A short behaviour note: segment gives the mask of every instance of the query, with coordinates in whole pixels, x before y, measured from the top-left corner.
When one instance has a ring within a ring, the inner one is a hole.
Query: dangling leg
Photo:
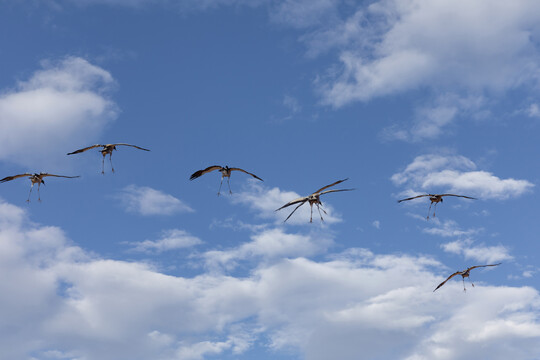
[[[227,181],[229,189],[229,193],[232,194],[232,192],[230,186],[230,177],[227,177]]]
[[[462,279],[463,282],[464,292],[466,292],[465,284],[464,283],[464,276]]]
[[[431,202],[428,210],[428,214],[426,219],[429,220],[429,216],[430,212],[433,202]]]
[[[473,284],[471,280],[469,276],[469,282],[471,283],[472,287],[475,287],[474,282]]]
[[[438,203],[435,203],[433,217],[437,216],[435,215],[436,209]]]
[[[312,223],[312,211],[313,213],[312,208],[312,204],[310,203],[311,214],[310,215],[310,223]]]
[[[222,186],[223,178],[222,176],[221,180],[217,195],[220,196],[220,191]]]
[[[102,158],[102,172],[101,172],[103,176],[104,172],[104,161],[106,154],[104,154]]]
[[[28,197],[29,198],[25,201],[28,203],[30,202],[30,197],[34,184],[35,183],[32,183],[31,187]]]
[[[324,222],[324,220],[321,213],[321,209],[325,214],[327,214],[324,209],[323,209],[318,205],[320,204],[316,204],[317,208],[318,209],[321,220],[322,221]]]
[[[115,172],[112,161],[112,150],[111,153],[109,155],[111,167],[113,173]]]
[[[37,188],[38,196],[38,201],[41,202],[40,195],[40,187],[41,183],[38,183],[38,190]]]

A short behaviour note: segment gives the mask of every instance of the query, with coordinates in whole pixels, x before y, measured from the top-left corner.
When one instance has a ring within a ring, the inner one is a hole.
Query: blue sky
[[[76,179],[46,178],[39,203],[35,188],[26,204],[30,182],[22,178],[0,184],[0,348],[8,359],[309,359],[509,359],[531,359],[540,357],[540,301],[537,185],[540,180],[537,140],[540,134],[540,4],[534,1],[391,0],[369,1],[325,0],[77,0],[0,1],[0,178],[30,171],[82,176]],[[356,190],[323,195],[324,223],[304,205],[286,223],[282,222],[293,208],[273,211],[289,201],[346,177],[337,187]],[[216,197],[221,175],[216,171],[189,182],[190,174],[211,165],[236,166],[260,176],[264,183],[236,171],[231,178],[232,193]],[[65,154],[88,145],[124,142],[148,148],[150,153],[122,146],[113,155],[114,175],[107,158],[101,175],[101,154],[95,149],[69,157]],[[437,206],[436,217],[426,220],[429,202],[426,198],[397,204],[398,199],[419,194],[448,192],[472,196],[479,200],[449,198]],[[473,270],[465,293],[459,276],[433,293],[433,289],[451,273],[475,265],[500,262],[499,267]]]

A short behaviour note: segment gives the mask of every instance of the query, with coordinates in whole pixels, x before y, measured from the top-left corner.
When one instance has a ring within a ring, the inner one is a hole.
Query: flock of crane
[[[290,218],[297,209],[308,202],[311,210],[310,223],[312,222],[313,209],[313,205],[316,205],[322,222],[324,220],[320,210],[327,214],[323,208],[319,196],[334,192],[351,191],[355,189],[328,189],[349,179],[342,179],[321,188],[307,196],[302,197],[292,200],[274,211],[278,211],[287,207],[298,204],[283,222],[285,222]],[[230,178],[232,171],[239,171],[247,174],[258,180],[263,181],[260,177],[243,169],[239,168],[225,166],[213,165],[201,170],[196,171],[190,176],[190,180],[196,179],[207,173],[217,170],[222,174],[220,185],[218,191],[218,196],[220,195],[223,179],[226,177],[230,195],[232,193],[230,186]],[[112,155],[117,146],[128,146],[147,151],[151,151],[138,146],[125,143],[116,143],[114,144],[97,144],[76,150],[66,154],[68,155],[79,154],[91,149],[99,148],[102,155],[102,174],[104,174],[104,164],[106,155],[109,155],[112,173],[114,173],[114,167],[112,163]],[[69,176],[44,173],[25,173],[17,175],[8,176],[0,180],[1,184],[18,178],[27,177],[31,180],[31,186],[27,201],[30,202],[30,198],[34,185],[38,183],[38,201],[41,201],[39,190],[41,184],[45,184],[44,177],[77,178],[81,176]],[[443,198],[447,196],[459,197],[476,200],[476,198],[463,195],[451,194],[424,194],[398,200],[398,203],[424,197],[429,197],[430,203],[427,218],[429,220],[429,214],[434,203],[433,217],[435,217],[436,206],[439,202],[443,202]],[[435,291],[444,285],[451,278],[458,275],[462,276],[464,291],[466,291],[464,279],[469,278],[471,270],[475,268],[497,266],[502,263],[494,264],[478,265],[470,267],[465,270],[453,273],[432,291]],[[474,283],[470,283],[474,288]]]

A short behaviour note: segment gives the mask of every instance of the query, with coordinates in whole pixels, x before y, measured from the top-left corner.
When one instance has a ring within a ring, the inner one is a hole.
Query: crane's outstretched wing
[[[470,270],[481,267],[496,266],[500,265],[501,264],[503,263],[499,263],[497,264],[481,265],[473,266],[467,269],[467,270],[471,271]]]
[[[308,200],[308,197],[302,197],[293,200],[287,203],[281,207],[275,210],[276,211],[278,211],[289,206],[296,204],[300,202],[302,202],[302,203]]]
[[[22,177],[28,176],[32,176],[34,174],[25,173],[23,174],[22,174],[11,176],[6,177],[0,180],[0,184],[1,183],[9,181]]]
[[[323,187],[319,189],[313,193],[311,194],[317,194],[324,190],[328,188],[336,185],[349,179],[347,177],[346,179],[340,180],[337,181],[329,185]]]
[[[45,177],[50,176],[54,177],[71,178],[78,178],[81,176],[70,176],[58,175],[46,173],[40,173],[40,176]]]
[[[125,143],[118,143],[116,144],[112,144],[110,145],[117,146],[128,146],[136,148],[142,150],[146,151],[150,151],[151,150],[147,149],[134,145]]]
[[[205,169],[196,171],[190,176],[190,180],[193,180],[203,175],[212,171],[217,170],[222,168],[222,166],[214,165],[209,167],[208,167]]]
[[[419,195],[412,197],[399,200],[398,199],[398,203],[405,201],[406,201],[422,197],[431,196],[433,195],[431,194],[422,194],[424,195]]]
[[[69,155],[81,153],[94,148],[99,147],[103,147],[106,145],[96,144],[94,145],[80,149],[77,150],[69,153],[66,154]]]
[[[334,192],[349,191],[356,190],[354,189],[335,189],[333,190],[328,190],[320,193],[319,195],[321,195]]]
[[[462,195],[450,194],[440,194],[442,195],[438,195],[442,197],[443,196],[451,196],[460,197],[464,198],[477,200],[477,198],[475,198],[467,196]]]
[[[445,280],[436,287],[433,291],[434,292],[445,284],[448,280],[457,275],[460,275],[464,272],[460,271],[458,271],[456,272],[451,275]]]
[[[261,181],[263,181],[263,180],[254,174],[244,170],[240,168],[230,168],[231,171],[235,171],[234,170],[243,172],[250,175],[255,178]]]
[[[307,199],[305,200],[298,205],[288,216],[284,221],[285,222],[287,221],[298,208],[307,202]]]

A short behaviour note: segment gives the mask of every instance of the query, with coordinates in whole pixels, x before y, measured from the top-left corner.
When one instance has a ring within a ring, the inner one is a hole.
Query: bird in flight
[[[11,176],[6,177],[0,180],[0,184],[1,183],[7,182],[18,178],[27,176],[31,181],[31,188],[28,197],[27,202],[30,202],[30,197],[34,184],[38,183],[38,201],[42,202],[41,201],[40,196],[40,192],[39,192],[41,184],[45,184],[43,178],[49,176],[55,177],[70,178],[77,178],[81,176],[67,176],[59,175],[44,173],[33,173],[35,174],[26,173],[22,174]]]
[[[102,149],[100,150],[103,156],[102,163],[102,174],[104,174],[104,160],[107,154],[109,154],[112,172],[114,173],[114,168],[112,162],[112,154],[114,150],[117,150],[115,146],[128,146],[136,148],[142,150],[146,151],[150,151],[150,150],[134,145],[123,143],[118,143],[114,144],[97,144],[87,147],[69,153],[66,155],[71,155],[81,153],[91,149],[101,147]]]
[[[230,168],[227,166],[224,167],[216,165],[207,167],[206,169],[196,171],[190,176],[190,180],[193,180],[207,173],[217,170],[222,174],[220,186],[217,194],[219,197],[222,184],[223,180],[226,176],[229,189],[229,193],[232,194],[230,186],[230,177],[232,171],[240,171],[245,173],[261,181],[264,181],[254,174],[244,170],[240,168]]]
[[[470,271],[473,269],[481,267],[496,266],[500,265],[502,263],[497,263],[499,264],[479,265],[470,267],[463,271],[458,271],[449,276],[449,277],[437,286],[433,292],[435,291],[444,285],[448,280],[457,275],[461,275],[463,283],[464,289],[465,292],[466,290],[464,282],[464,278],[468,277],[470,282]],[[474,288],[474,285],[471,281],[471,284]]]
[[[431,202],[428,211],[427,219],[429,220],[429,214],[433,203],[435,203],[433,215],[434,218],[435,216],[436,206],[439,202],[443,203],[443,197],[446,196],[450,196],[459,197],[476,200],[478,199],[471,197],[462,195],[450,194],[422,194],[424,195],[419,195],[404,199],[398,200],[398,203],[422,197],[429,197],[429,198]]]
[[[304,197],[298,198],[287,203],[275,211],[278,211],[282,209],[295,204],[299,204],[289,215],[284,221],[285,223],[298,208],[307,202],[309,203],[311,209],[310,224],[312,221],[312,215],[313,211],[312,208],[314,203],[317,207],[322,222],[324,220],[321,213],[322,202],[320,200],[320,196],[324,194],[335,192],[348,191],[355,190],[353,189],[338,189],[322,191],[347,180],[348,179],[339,180],[329,185],[323,187],[319,189],[313,193],[309,195]],[[323,208],[322,210],[326,215],[327,213]]]

